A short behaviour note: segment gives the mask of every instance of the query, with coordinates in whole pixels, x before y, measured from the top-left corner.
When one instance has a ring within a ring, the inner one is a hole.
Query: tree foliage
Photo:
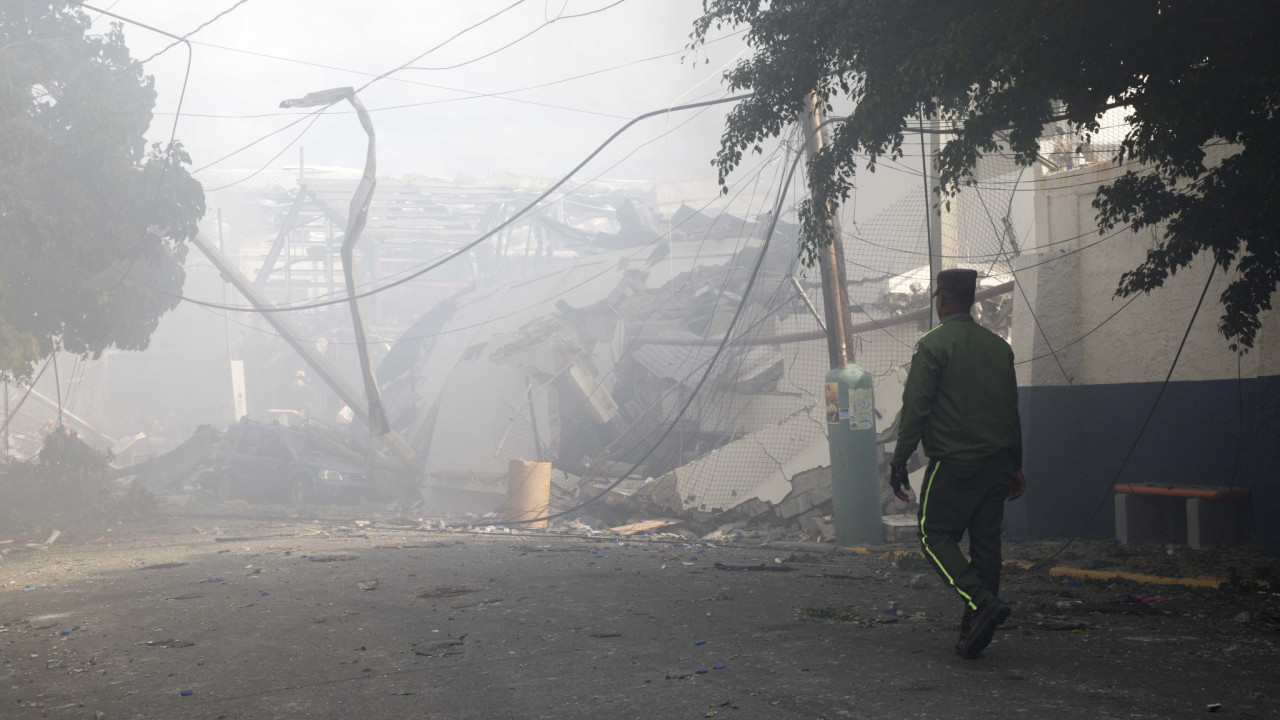
[[[90,34],[90,18],[64,1],[8,0],[0,7],[0,374],[29,378],[35,362],[57,349],[99,357],[107,348],[145,349],[161,315],[176,306],[184,279],[185,240],[193,236],[204,209],[203,190],[184,168],[191,161],[180,146],[147,145],[145,138],[155,100],[153,81],[130,55],[119,24],[100,34]]]
[[[814,90],[827,108],[839,97],[855,107],[844,123],[833,125],[833,143],[812,160],[809,180],[811,197],[846,199],[861,155],[873,172],[877,158],[902,156],[904,118],[934,115],[956,131],[934,159],[943,194],[952,194],[971,181],[977,158],[1006,146],[1023,166],[1033,163],[1045,126],[1062,121],[1084,134],[1097,132],[1103,112],[1124,107],[1131,128],[1114,161],[1136,161],[1120,179],[1099,187],[1094,203],[1101,229],[1158,227],[1158,239],[1141,264],[1122,276],[1117,295],[1149,292],[1206,251],[1224,270],[1234,266],[1238,273],[1222,295],[1221,333],[1236,347],[1251,347],[1280,277],[1280,200],[1276,176],[1280,148],[1276,114],[1280,95],[1280,2],[1255,0],[1222,3],[1163,0],[987,0],[983,2],[919,0],[704,0],[704,15],[694,24],[693,45],[704,42],[712,29],[744,26],[755,54],[725,73],[730,88],[754,92],[730,113],[716,160],[722,182],[743,158],[799,117],[806,94]],[[827,243],[810,211],[805,243]],[[1222,162],[1206,160],[1206,147],[1227,151]]]

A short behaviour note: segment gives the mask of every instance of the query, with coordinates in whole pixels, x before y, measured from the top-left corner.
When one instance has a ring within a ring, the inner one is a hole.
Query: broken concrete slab
[[[815,540],[819,542],[832,542],[835,538],[835,531],[833,526],[822,518],[814,514],[801,516],[800,520],[800,524],[807,538]]]
[[[904,543],[917,541],[919,537],[919,525],[917,517],[913,514],[896,514],[883,516],[884,534],[884,542],[889,543]]]
[[[820,507],[832,500],[832,488],[828,485],[815,487],[807,491],[790,495],[779,504],[776,509],[777,515],[784,520],[790,520]]]
[[[610,531],[621,534],[633,534],[642,532],[646,532],[669,526],[676,525],[682,522],[680,519],[656,519],[654,520],[648,520],[621,526],[610,528]]]

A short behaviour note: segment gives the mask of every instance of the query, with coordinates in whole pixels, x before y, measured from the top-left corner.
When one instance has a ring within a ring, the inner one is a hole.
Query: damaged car
[[[341,448],[306,430],[278,425],[239,423],[229,428],[200,477],[201,487],[214,493],[219,500],[248,499],[262,501],[287,501],[295,505],[319,503],[351,503],[375,498],[376,486],[366,463],[354,453],[342,452]]]

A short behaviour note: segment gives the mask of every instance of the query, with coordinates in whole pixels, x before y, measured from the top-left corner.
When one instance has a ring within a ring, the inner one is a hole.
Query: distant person
[[[899,437],[891,463],[891,485],[897,498],[908,501],[910,486],[906,463],[921,440],[928,459],[919,501],[919,530],[924,555],[966,604],[956,651],[966,659],[976,659],[991,641],[996,628],[1011,615],[1010,607],[998,597],[1001,568],[1001,537],[1004,501],[1018,499],[1026,488],[1022,468],[1022,444],[1013,353],[1006,340],[978,325],[969,314],[975,298],[977,272],[973,270],[952,269],[939,272],[935,293],[937,313],[942,323],[923,335],[917,343],[904,390]],[[970,542],[970,559],[966,559],[958,544],[967,530]]]
[[[314,402],[313,393],[306,374],[304,370],[298,370],[295,375],[292,391],[293,408],[298,411],[300,417],[304,420],[310,417],[312,408]]]

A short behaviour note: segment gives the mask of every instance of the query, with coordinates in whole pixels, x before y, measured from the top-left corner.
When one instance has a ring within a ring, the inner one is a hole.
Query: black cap
[[[977,271],[972,269],[953,268],[938,272],[934,295],[943,290],[959,293],[962,297],[966,295],[971,296],[976,292]]]

